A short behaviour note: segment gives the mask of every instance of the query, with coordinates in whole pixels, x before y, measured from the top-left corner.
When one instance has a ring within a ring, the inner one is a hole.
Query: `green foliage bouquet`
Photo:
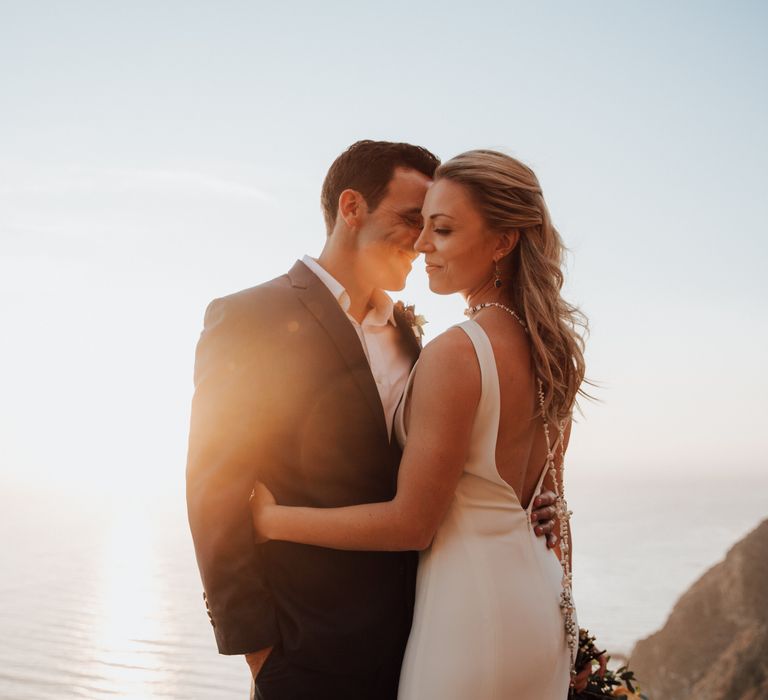
[[[569,691],[568,700],[598,700],[622,698],[629,700],[650,700],[647,696],[642,693],[634,678],[634,674],[626,665],[614,670],[607,669],[607,662],[611,656],[605,656],[605,651],[600,651],[595,644],[595,637],[582,627],[579,631],[579,645],[575,667],[580,672],[577,677],[582,681]],[[584,686],[583,675],[588,675]]]

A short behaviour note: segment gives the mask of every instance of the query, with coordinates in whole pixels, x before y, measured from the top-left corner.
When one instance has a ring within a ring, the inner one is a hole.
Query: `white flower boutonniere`
[[[424,334],[424,327],[428,322],[424,316],[415,313],[415,304],[407,305],[401,301],[397,301],[394,306],[397,311],[411,328],[420,345]]]

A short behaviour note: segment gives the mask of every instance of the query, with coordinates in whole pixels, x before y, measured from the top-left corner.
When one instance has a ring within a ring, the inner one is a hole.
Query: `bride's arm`
[[[283,540],[337,549],[390,551],[422,549],[429,545],[449,506],[467,458],[472,428],[481,390],[480,370],[472,345],[465,333],[459,329],[451,329],[434,340],[423,350],[415,377],[410,407],[410,422],[407,443],[399,471],[396,495],[392,501],[336,508],[289,507],[276,505],[257,490],[254,512],[254,524],[258,538]]]

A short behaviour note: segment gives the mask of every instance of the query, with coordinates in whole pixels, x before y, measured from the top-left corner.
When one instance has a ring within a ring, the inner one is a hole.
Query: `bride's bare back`
[[[500,394],[500,420],[496,448],[496,464],[499,475],[513,488],[522,506],[526,509],[532,497],[542,466],[546,459],[547,449],[542,420],[538,409],[537,390],[531,359],[530,342],[523,327],[501,309],[491,307],[481,311],[473,317],[487,333],[493,349],[499,378]]]

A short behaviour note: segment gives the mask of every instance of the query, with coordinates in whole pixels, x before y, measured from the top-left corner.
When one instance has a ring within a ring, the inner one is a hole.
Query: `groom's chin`
[[[398,283],[392,284],[391,285],[387,287],[387,291],[396,292],[402,291],[405,287],[406,286],[406,282],[404,279],[403,281]]]
[[[402,291],[405,288],[408,274],[401,275],[392,275],[386,280],[386,284],[381,287],[387,291],[396,292]]]

